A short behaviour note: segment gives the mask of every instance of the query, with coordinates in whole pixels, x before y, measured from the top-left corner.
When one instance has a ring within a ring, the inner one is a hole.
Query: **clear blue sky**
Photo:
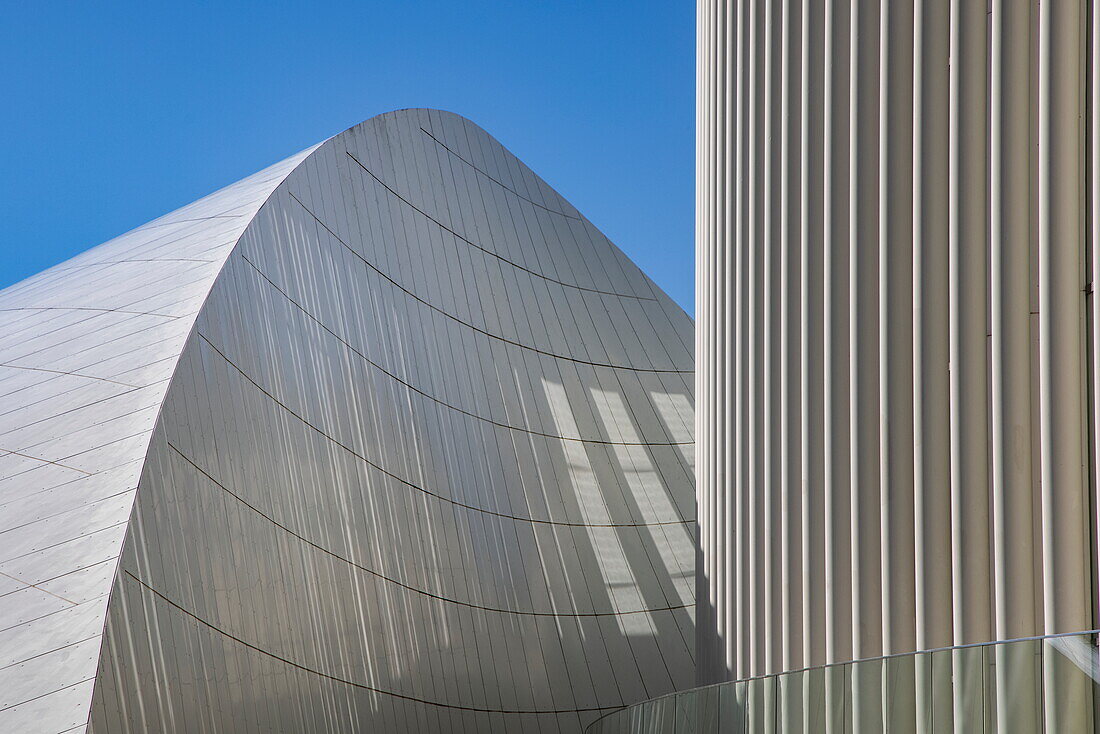
[[[0,289],[219,188],[378,113],[405,107],[437,107],[463,114],[494,135],[581,210],[691,314],[693,310],[694,4],[681,0],[543,2],[516,0],[308,2],[41,2],[5,3],[0,30],[0,139]]]

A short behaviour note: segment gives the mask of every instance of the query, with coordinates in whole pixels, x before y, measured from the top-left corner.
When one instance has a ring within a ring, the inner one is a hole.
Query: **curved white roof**
[[[90,727],[97,731],[314,730],[577,731],[600,712],[690,684],[694,675],[693,376],[691,320],[587,220],[484,131],[459,116],[430,110],[405,110],[373,118],[316,147],[0,293],[0,729],[59,732]]]

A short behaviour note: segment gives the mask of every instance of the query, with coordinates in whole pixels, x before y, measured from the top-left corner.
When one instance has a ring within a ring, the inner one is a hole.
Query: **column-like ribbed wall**
[[[1093,628],[1096,602],[1097,334],[1093,289],[1097,267],[1097,25],[1092,3],[946,0],[700,1],[698,21],[698,500],[700,517],[699,652],[701,682],[768,674],[812,665],[943,646]]]

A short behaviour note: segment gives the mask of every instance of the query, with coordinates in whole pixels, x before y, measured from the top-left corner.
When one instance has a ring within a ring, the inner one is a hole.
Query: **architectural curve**
[[[689,685],[694,675],[693,323],[575,209],[481,129],[457,115],[431,110],[404,110],[375,117],[298,156],[1,293],[0,408],[16,429],[0,429],[0,478],[16,490],[0,499],[0,697],[0,725],[39,731],[514,731],[578,731],[602,712]]]

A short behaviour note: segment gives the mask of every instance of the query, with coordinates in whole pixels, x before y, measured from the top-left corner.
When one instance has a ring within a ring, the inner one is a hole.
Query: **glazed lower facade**
[[[294,164],[233,241],[178,352],[162,354],[174,367],[141,452],[141,472],[125,515],[117,571],[100,584],[106,621],[102,638],[85,643],[95,656],[84,709],[89,731],[303,731],[578,732],[604,711],[690,685],[694,675],[694,502],[691,320],[581,215],[482,130],[457,116],[424,109],[381,115],[328,141]],[[11,722],[25,703],[0,710],[0,724]]]
[[[826,666],[681,691],[603,716],[586,730],[590,734],[751,734],[762,731],[783,734],[892,732],[1018,734],[1046,734],[1095,731],[1100,696],[1097,633],[1089,633],[982,644]],[[936,694],[924,700],[916,692],[923,686]]]

